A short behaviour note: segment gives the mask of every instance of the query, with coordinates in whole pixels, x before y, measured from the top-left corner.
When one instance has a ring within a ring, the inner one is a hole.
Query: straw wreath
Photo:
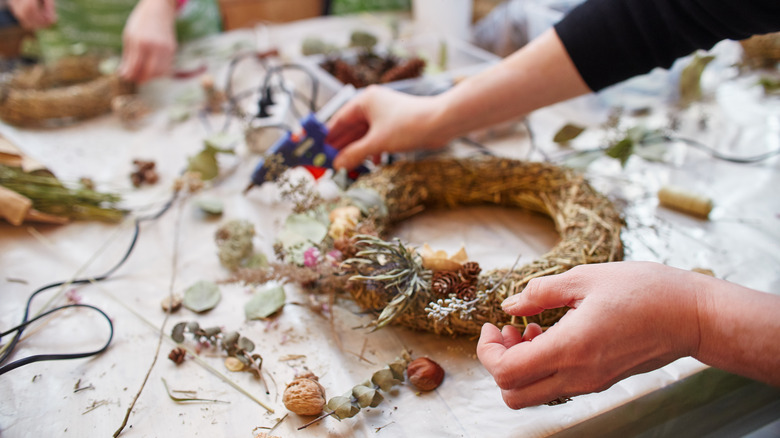
[[[90,118],[111,111],[111,100],[116,96],[130,93],[133,89],[115,74],[102,74],[99,67],[100,58],[95,56],[65,57],[48,66],[40,65],[21,69],[0,84],[0,118],[7,123],[20,126],[44,126],[48,124]]]
[[[481,273],[476,262],[465,262],[456,270],[435,272],[427,268],[420,253],[397,240],[390,241],[368,235],[353,236],[354,254],[340,265],[349,279],[347,289],[360,306],[379,315],[372,325],[378,328],[390,323],[441,334],[477,335],[484,322],[500,325],[512,324],[521,328],[532,321],[548,328],[566,312],[565,308],[545,311],[538,315],[517,320],[502,311],[500,305],[507,296],[519,293],[532,278],[561,273],[577,265],[622,260],[622,244],[620,236],[623,221],[611,202],[591,187],[582,175],[573,170],[545,163],[520,161],[506,158],[483,157],[474,159],[440,158],[414,162],[406,161],[383,167],[359,179],[352,187],[376,192],[384,203],[386,214],[370,215],[381,237],[395,224],[426,209],[486,204],[521,208],[550,216],[562,240],[537,260],[516,269],[508,267]]]

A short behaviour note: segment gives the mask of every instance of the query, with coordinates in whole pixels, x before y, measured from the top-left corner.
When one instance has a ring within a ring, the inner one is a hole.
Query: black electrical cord
[[[56,307],[29,320],[31,303],[37,295],[49,289],[68,284],[83,284],[102,281],[107,279],[126,262],[136,245],[140,232],[140,222],[155,220],[164,214],[172,205],[176,198],[176,193],[168,200],[161,210],[154,214],[136,218],[134,222],[134,233],[129,247],[119,262],[102,275],[95,277],[77,279],[70,281],[62,281],[49,284],[40,288],[31,294],[27,301],[23,318],[19,325],[0,334],[0,338],[14,332],[17,332],[0,357],[0,364],[6,361],[13,352],[27,326],[39,319],[55,312],[69,308],[80,307],[91,309],[98,312],[107,320],[110,330],[109,338],[104,346],[92,352],[65,354],[48,354],[29,356],[7,364],[0,367],[0,375],[27,364],[41,361],[74,359],[93,356],[101,353],[107,349],[113,338],[113,324],[109,317],[100,309],[92,305],[80,304],[72,304]]]

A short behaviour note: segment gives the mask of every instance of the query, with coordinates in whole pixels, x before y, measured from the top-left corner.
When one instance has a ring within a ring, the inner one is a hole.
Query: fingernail
[[[520,298],[519,295],[514,295],[505,299],[501,304],[502,309],[505,309],[514,306],[518,302]]]

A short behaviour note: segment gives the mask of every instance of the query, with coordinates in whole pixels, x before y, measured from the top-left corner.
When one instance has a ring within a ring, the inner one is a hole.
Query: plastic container
[[[432,34],[427,34],[404,40],[400,40],[374,50],[380,54],[393,53],[400,57],[418,56],[426,60],[426,67],[421,77],[382,84],[394,89],[412,94],[436,94],[450,87],[455,80],[478,73],[487,67],[500,61],[500,57],[456,38]],[[304,58],[304,62],[318,77],[323,88],[334,92],[341,88],[344,84],[319,66],[326,59],[325,55],[315,55]],[[340,56],[348,61],[357,56],[357,52],[349,50],[341,51]]]

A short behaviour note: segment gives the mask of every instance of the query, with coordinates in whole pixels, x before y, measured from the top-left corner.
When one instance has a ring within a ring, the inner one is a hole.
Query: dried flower
[[[155,184],[160,179],[155,169],[155,162],[153,161],[136,159],[132,161],[136,169],[131,173],[130,177],[134,187],[139,187],[143,184]]]
[[[309,267],[315,267],[319,262],[321,253],[317,247],[310,247],[305,251],[303,255],[304,261],[304,266]]]
[[[186,352],[185,350],[179,347],[176,347],[169,353],[168,358],[178,365],[180,365],[185,360]]]
[[[346,206],[344,207],[337,207],[330,212],[329,217],[331,223],[329,228],[328,235],[335,240],[345,237],[354,233],[354,230],[361,216],[361,213],[359,208],[355,206]]]

